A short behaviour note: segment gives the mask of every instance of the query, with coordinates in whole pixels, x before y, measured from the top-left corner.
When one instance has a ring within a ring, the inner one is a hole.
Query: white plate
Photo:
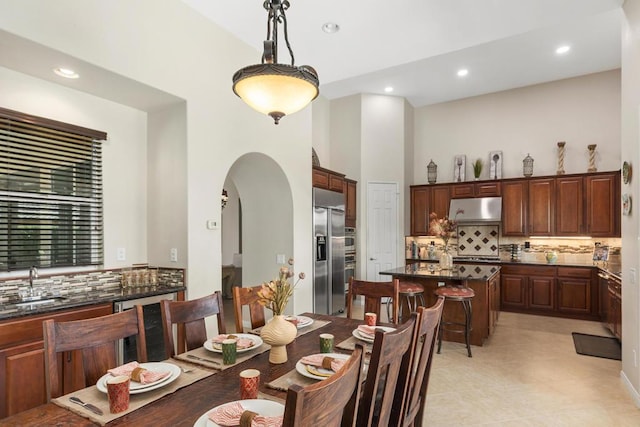
[[[299,360],[296,364],[296,369],[300,374],[309,378],[320,380],[327,379],[329,377],[323,376],[315,375],[308,371],[305,364]],[[328,357],[333,357],[333,358],[346,360],[351,356],[349,355],[337,353],[324,353],[321,355]],[[323,372],[331,372],[331,371],[320,368],[315,367],[318,371]]]
[[[242,405],[244,409],[252,411],[264,416],[278,416],[284,414],[284,405],[273,401],[261,399],[251,399],[247,400],[241,400],[237,401]],[[208,419],[208,414],[213,410],[219,407],[219,406],[209,409],[205,414],[204,414],[198,418],[198,420],[194,423],[194,427],[222,427]],[[228,403],[234,403],[233,401]]]
[[[364,341],[368,343],[373,343],[375,339],[371,339],[361,334],[358,330],[359,329],[355,329],[352,331],[352,335],[356,338],[360,340]],[[386,332],[390,332],[395,330],[396,329],[391,327],[377,326],[376,329],[381,329]]]
[[[133,381],[130,382],[130,394],[138,394],[157,389],[170,383],[177,379],[181,372],[180,368],[174,364],[162,362],[151,362],[147,363],[140,363],[140,366],[151,371],[169,371],[171,374],[153,383],[147,384],[143,384]],[[98,380],[96,384],[98,390],[104,393],[107,393],[106,383],[107,379],[113,377],[111,374],[107,373]]]
[[[309,317],[305,316],[296,316],[298,321],[297,328],[300,329],[304,328],[313,324],[313,319]]]
[[[264,343],[260,336],[255,335],[251,334],[235,333],[229,335],[234,335],[240,338],[246,338],[251,339],[254,343],[254,345],[250,347],[242,349],[237,349],[237,353],[242,353],[248,351],[253,350],[259,347]],[[203,345],[205,349],[218,353],[222,353],[222,349],[215,347],[209,338]]]

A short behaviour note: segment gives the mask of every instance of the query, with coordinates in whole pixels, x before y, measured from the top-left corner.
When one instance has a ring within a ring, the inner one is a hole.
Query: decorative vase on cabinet
[[[271,347],[269,358],[269,363],[280,364],[285,363],[288,359],[286,345],[293,342],[297,334],[297,327],[286,319],[284,315],[275,315],[261,330],[260,335],[264,342],[270,345]]]

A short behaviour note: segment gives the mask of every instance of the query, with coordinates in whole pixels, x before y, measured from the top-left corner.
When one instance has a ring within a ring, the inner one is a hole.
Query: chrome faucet
[[[34,266],[32,266],[29,271],[29,280],[30,292],[30,296],[33,296],[33,280],[38,278],[38,271],[36,267]]]

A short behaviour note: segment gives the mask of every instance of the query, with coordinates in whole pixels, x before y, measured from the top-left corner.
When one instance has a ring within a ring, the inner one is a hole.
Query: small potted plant
[[[473,171],[475,180],[479,180],[483,167],[483,163],[482,159],[479,158],[474,161],[472,165],[473,167]]]

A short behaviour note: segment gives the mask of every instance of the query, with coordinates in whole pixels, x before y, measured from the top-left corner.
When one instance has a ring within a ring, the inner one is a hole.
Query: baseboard
[[[634,403],[639,409],[640,407],[640,395],[637,390],[635,390],[632,384],[629,380],[625,373],[621,370],[620,374],[621,380],[622,378],[623,383]]]

